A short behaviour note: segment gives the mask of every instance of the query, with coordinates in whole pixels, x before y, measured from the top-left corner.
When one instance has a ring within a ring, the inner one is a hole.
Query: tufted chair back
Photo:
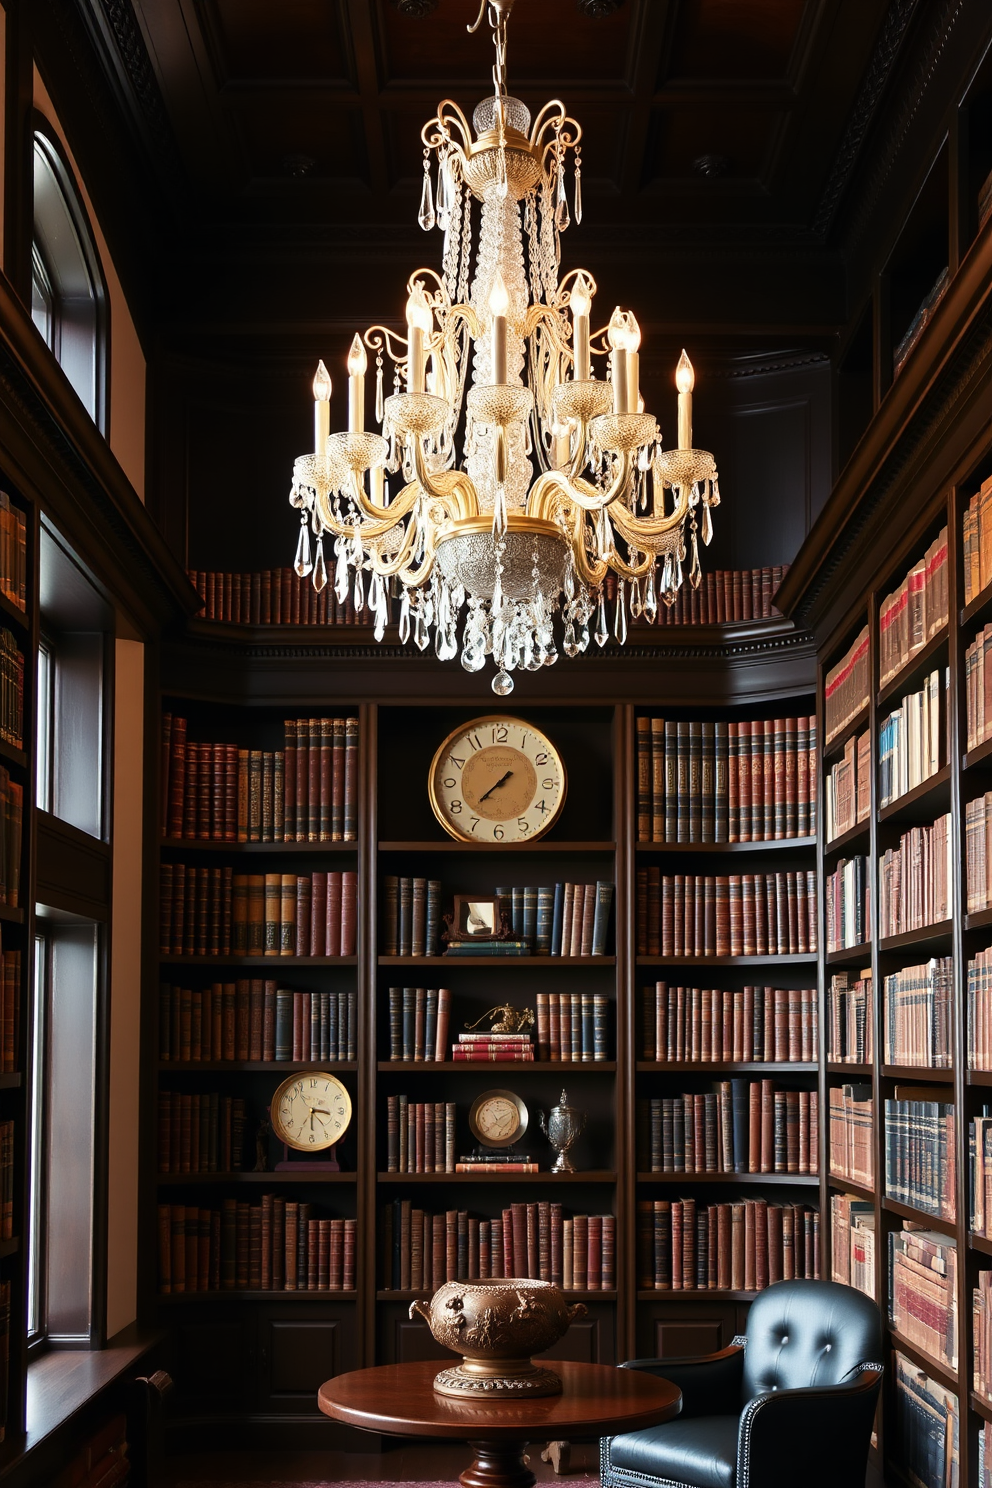
[[[760,1394],[775,1390],[835,1385],[851,1380],[858,1363],[881,1360],[881,1339],[878,1309],[870,1299],[853,1288],[833,1282],[802,1280],[781,1282],[766,1288],[752,1304],[748,1318],[742,1389],[742,1405]]]

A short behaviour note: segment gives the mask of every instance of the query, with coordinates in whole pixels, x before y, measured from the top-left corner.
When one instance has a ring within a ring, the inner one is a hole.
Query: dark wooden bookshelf
[[[945,1234],[952,1238],[957,1238],[957,1227],[955,1222],[926,1212],[920,1209],[889,1197],[888,1195],[883,1195],[881,1202],[882,1209]]]
[[[354,1172],[332,1171],[303,1171],[296,1173],[289,1171],[264,1171],[236,1170],[228,1173],[212,1172],[168,1173],[159,1172],[156,1176],[156,1182],[163,1186],[182,1186],[188,1184],[214,1184],[218,1185],[239,1184],[343,1184],[356,1184],[358,1175]]]
[[[832,1171],[827,1176],[828,1187],[833,1190],[850,1193],[862,1200],[870,1201],[874,1200],[874,1190]]]
[[[950,946],[954,925],[954,921],[949,919],[892,936],[879,938],[877,944],[880,954],[918,949],[923,951],[929,948],[936,950]]]
[[[833,1061],[827,1060],[825,1064],[826,1073],[848,1075],[851,1081],[856,1081],[870,1077],[872,1070],[872,1065],[864,1063],[848,1063],[841,1061]]]
[[[825,964],[831,966],[862,962],[871,957],[872,948],[870,943],[862,943],[856,946],[846,947],[825,953]]]
[[[867,700],[858,711],[829,742],[825,744],[822,753],[822,763],[833,759],[838,754],[843,752],[844,747],[851,736],[862,732],[868,726],[870,706]]]
[[[160,954],[159,959],[161,965],[181,965],[204,968],[230,966],[249,968],[261,971],[267,968],[274,972],[280,969],[306,967],[353,967],[358,965],[358,956],[339,957],[255,956],[217,955],[197,956]]]
[[[831,856],[841,853],[862,839],[870,836],[871,824],[869,820],[864,820],[857,823],[852,827],[825,843],[824,851],[825,855]]]
[[[159,846],[164,850],[204,852],[221,854],[278,855],[320,855],[343,854],[354,856],[358,853],[358,842],[245,841],[167,837],[159,839]]]
[[[553,1173],[548,1168],[535,1173],[503,1173],[499,1172],[467,1173],[402,1173],[378,1172],[377,1181],[380,1185],[428,1184],[441,1185],[452,1183],[457,1185],[502,1184],[548,1185],[555,1186],[559,1184],[578,1185],[611,1185],[617,1182],[617,1173],[608,1171],[561,1172]]]
[[[604,854],[616,852],[616,842],[592,840],[564,841],[546,837],[533,842],[504,845],[450,840],[379,841],[378,848],[379,853],[454,854],[479,854],[501,858],[522,854],[528,856],[535,854]]]
[[[878,823],[907,822],[932,819],[944,813],[950,804],[950,765],[945,765],[934,774],[906,793],[878,810]]]
[[[927,673],[934,670],[934,663],[946,650],[948,642],[948,628],[946,624],[895,673],[879,691],[876,697],[876,706],[881,709],[898,700],[905,693],[915,690],[915,685]]]
[[[603,1073],[616,1074],[616,1060],[581,1061],[569,1060],[498,1061],[494,1060],[460,1061],[449,1060],[439,1061],[401,1061],[379,1060],[376,1066],[378,1073],[419,1073],[428,1074],[432,1072],[453,1073],[484,1073],[491,1078],[502,1071],[515,1077],[518,1073],[571,1074]]]
[[[378,957],[378,965],[384,968],[425,967],[450,969],[454,966],[467,966],[475,969],[494,966],[505,968],[512,966],[549,968],[558,967],[615,967],[616,959],[613,955],[572,957],[558,956],[502,955],[489,955],[448,957],[444,955],[434,957],[382,956]]]
[[[217,1073],[258,1073],[287,1074],[321,1069],[338,1073],[355,1073],[359,1068],[358,1061],[308,1059],[303,1061],[268,1060],[256,1061],[221,1060],[211,1061],[178,1061],[160,1060],[157,1067],[160,1074]]]
[[[159,1293],[157,1299],[158,1304],[166,1307],[198,1304],[207,1302],[286,1303],[342,1302],[355,1303],[360,1298],[357,1290],[305,1287],[294,1289],[228,1288]]]
[[[954,1070],[937,1069],[926,1066],[903,1066],[882,1064],[880,1073],[883,1078],[912,1083],[931,1083],[954,1086],[955,1081]]]
[[[656,1183],[671,1184],[686,1182],[703,1184],[714,1183],[768,1184],[774,1186],[788,1186],[795,1185],[820,1188],[820,1177],[815,1174],[736,1172],[732,1173],[704,1172],[662,1172],[638,1171],[636,1181],[646,1184]]]
[[[773,838],[728,842],[637,842],[635,851],[639,854],[653,854],[717,855],[776,851],[792,849],[807,851],[815,847],[816,841],[814,836]]]
[[[636,1063],[636,1072],[651,1073],[733,1073],[816,1073],[819,1067],[818,1062],[788,1061],[657,1061],[639,1059]]]
[[[666,965],[704,968],[709,967],[784,966],[791,964],[816,964],[818,954],[814,952],[756,955],[687,957],[638,955],[635,962],[639,966],[657,967]]]

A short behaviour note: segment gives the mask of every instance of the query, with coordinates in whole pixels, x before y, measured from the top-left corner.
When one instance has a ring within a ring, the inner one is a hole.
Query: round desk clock
[[[542,837],[558,819],[566,796],[566,773],[560,753],[544,733],[530,723],[498,713],[477,718],[453,731],[440,745],[431,764],[428,785],[432,809],[445,831],[457,841],[515,845]]]

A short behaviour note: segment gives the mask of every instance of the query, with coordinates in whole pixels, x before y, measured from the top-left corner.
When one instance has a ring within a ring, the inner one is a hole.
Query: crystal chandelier
[[[623,645],[629,616],[654,621],[658,603],[673,604],[688,556],[690,583],[701,583],[698,538],[709,544],[720,489],[713,455],[691,447],[692,366],[684,351],[678,365],[678,448],[664,450],[655,417],[644,410],[639,391],[639,328],[633,315],[617,307],[605,328],[590,330],[595,281],[581,269],[560,276],[560,235],[570,223],[565,167],[573,157],[575,220],[581,221],[581,130],[557,99],[545,104],[534,123],[526,106],[506,91],[506,27],[513,0],[488,0],[495,47],[494,94],[476,107],[471,127],[458,105],[446,99],[423,130],[424,174],[419,224],[444,232],[442,270],[418,269],[407,283],[407,338],[380,324],[355,337],[348,358],[348,432],[329,433],[331,380],[322,361],[314,381],[315,451],[295,460],[290,502],[302,512],[295,570],[321,590],[329,579],[323,539],[333,540],[333,582],[338,599],[371,609],[378,641],[390,617],[390,596],[399,597],[399,637],[450,661],[459,654],[466,671],[479,671],[492,656],[494,693],[508,695],[516,668],[535,670],[558,660],[554,615],[561,610],[562,648],[571,658],[612,636]],[[365,381],[369,351],[375,355],[375,417],[382,433],[365,429]],[[604,580],[616,574],[615,603],[608,616]],[[392,364],[393,392],[384,396],[385,362]],[[473,202],[482,204],[473,251]]]

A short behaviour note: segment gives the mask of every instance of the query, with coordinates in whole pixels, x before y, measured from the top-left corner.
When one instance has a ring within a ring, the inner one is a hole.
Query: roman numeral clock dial
[[[545,734],[528,722],[504,715],[480,717],[452,732],[438,748],[430,769],[429,792],[433,811],[448,834],[459,841],[509,845],[535,840],[548,831],[560,814],[566,794],[566,775],[561,755]]]

